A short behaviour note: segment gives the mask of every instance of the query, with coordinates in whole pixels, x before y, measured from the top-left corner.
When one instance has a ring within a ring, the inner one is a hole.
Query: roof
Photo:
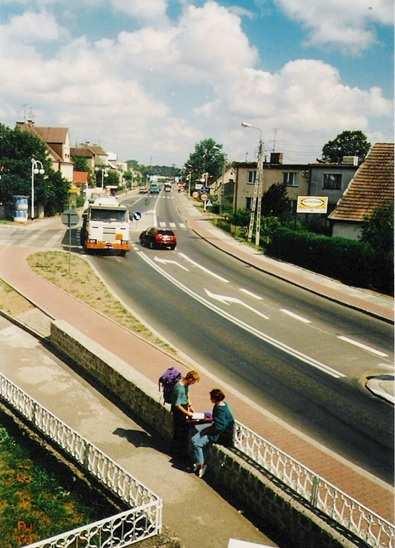
[[[346,221],[361,222],[371,215],[375,209],[388,203],[391,203],[394,199],[394,143],[377,143],[374,144],[364,162],[359,168],[352,179],[334,211],[329,215],[329,219],[336,221]]]
[[[281,163],[277,163],[263,162],[263,169],[292,169],[305,170],[309,168],[309,164],[299,164]],[[251,162],[234,162],[231,167],[239,168],[252,169],[252,170],[257,169],[257,161]]]
[[[66,163],[58,153],[52,148],[50,143],[46,140],[44,136],[41,132],[37,131],[39,129],[63,129],[67,132],[68,130],[65,128],[37,128],[33,123],[25,122],[17,122],[16,127],[23,130],[27,131],[44,141],[48,152],[56,162]],[[54,140],[51,144],[55,144]]]
[[[70,150],[70,155],[72,156],[79,157],[92,158],[95,156],[94,155],[93,151],[86,147],[71,147]]]
[[[36,133],[45,141],[50,144],[64,144],[66,141],[66,137],[68,132],[68,128],[56,127],[39,127],[34,125],[33,128]]]
[[[92,152],[96,155],[101,156],[107,156],[107,154],[105,150],[100,146],[95,144],[85,143],[81,143],[81,147],[82,147],[86,148]]]

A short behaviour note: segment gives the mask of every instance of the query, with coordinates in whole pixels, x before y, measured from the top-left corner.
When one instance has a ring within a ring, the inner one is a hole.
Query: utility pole
[[[252,200],[249,226],[248,233],[248,241],[252,240],[253,229],[255,223],[255,245],[259,247],[260,239],[261,213],[261,208],[263,189],[263,173],[264,151],[264,146],[262,136],[262,129],[242,121],[241,126],[251,128],[258,130],[260,135],[259,141],[257,161],[257,169],[254,184],[253,196]]]

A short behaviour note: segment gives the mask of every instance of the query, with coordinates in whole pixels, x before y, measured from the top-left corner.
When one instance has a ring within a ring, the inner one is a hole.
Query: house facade
[[[297,197],[308,193],[309,172],[308,167],[304,164],[282,164],[282,155],[278,153],[271,153],[270,161],[263,164],[262,185],[262,193],[265,193],[272,185],[277,184],[285,183],[287,187],[287,195],[290,201],[291,213],[296,212]],[[235,184],[234,209],[251,209],[252,202],[257,171],[257,162],[244,162],[235,164],[236,171],[237,169]]]
[[[363,221],[371,216],[375,209],[393,203],[394,199],[394,143],[376,143],[371,148],[363,164],[359,167],[350,181],[343,195],[328,218],[332,223],[332,235],[352,239],[360,239]]]
[[[307,194],[311,196],[323,196],[328,197],[328,207],[327,214],[329,215],[335,208],[337,203],[342,196],[349,184],[358,168],[357,162],[346,163],[344,162],[341,164],[317,163],[309,164],[310,177],[308,190]]]
[[[28,131],[41,139],[46,144],[47,152],[52,164],[53,171],[60,171],[63,177],[71,183],[73,180],[73,164],[70,152],[70,141],[68,128],[56,127],[50,127],[36,126],[34,122],[30,120],[23,122],[17,122],[16,126],[23,130]]]

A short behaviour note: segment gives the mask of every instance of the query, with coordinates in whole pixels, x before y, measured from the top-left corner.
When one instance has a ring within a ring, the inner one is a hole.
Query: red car
[[[150,247],[151,249],[156,248],[168,248],[174,250],[176,246],[176,237],[173,231],[168,229],[161,229],[153,227],[143,231],[140,235],[139,240],[141,245]]]

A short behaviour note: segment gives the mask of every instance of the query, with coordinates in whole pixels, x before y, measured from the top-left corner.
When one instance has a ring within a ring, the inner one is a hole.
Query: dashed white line
[[[250,333],[269,344],[302,361],[313,367],[318,369],[335,378],[345,378],[344,374],[293,348],[271,337],[240,319],[233,316],[190,289],[165,271],[147,256],[143,253],[139,251],[138,255],[146,262],[177,287],[208,308],[230,321],[238,327]]]
[[[311,323],[311,321],[296,314],[286,309],[279,309],[285,314],[286,314],[291,317],[300,321],[304,323],[309,324]]]
[[[181,228],[185,228],[185,224],[183,223],[179,223],[179,227]]]
[[[345,336],[338,336],[337,338],[344,341],[354,345],[368,351],[381,357],[388,357],[388,355],[371,347],[354,340],[349,338]]]
[[[166,222],[160,222],[159,225],[160,223],[160,227],[166,227]]]
[[[253,293],[248,290],[243,288],[239,288],[241,292],[242,292],[257,300],[262,300],[262,297],[259,296]]]
[[[176,223],[173,222],[169,222],[169,225],[171,228],[175,228],[176,227]]]
[[[224,282],[225,283],[229,283],[229,281],[213,272],[202,266],[191,259],[186,255],[184,253],[178,252],[179,255],[192,264],[198,268],[199,268],[214,277]]]

